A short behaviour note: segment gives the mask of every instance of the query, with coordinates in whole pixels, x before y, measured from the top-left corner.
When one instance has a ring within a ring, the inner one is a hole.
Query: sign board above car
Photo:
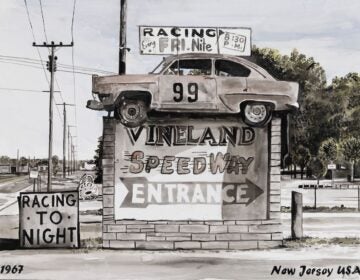
[[[139,39],[140,53],[146,55],[164,55],[188,53],[210,53],[227,54],[241,56],[251,56],[251,28],[223,27],[178,27],[172,26],[168,27],[162,26],[139,26]]]

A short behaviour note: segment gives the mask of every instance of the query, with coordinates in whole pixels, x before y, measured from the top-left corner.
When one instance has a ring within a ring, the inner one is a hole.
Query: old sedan
[[[114,111],[115,116],[125,125],[129,127],[138,126],[146,121],[149,110],[172,112],[240,114],[246,124],[253,126],[265,126],[270,119],[274,111],[286,111],[298,107],[297,99],[298,93],[298,84],[294,82],[278,81],[271,76],[266,70],[247,60],[239,57],[213,54],[182,54],[165,58],[152,72],[146,75],[117,75],[100,77],[94,74],[92,81],[92,92],[98,95],[99,100],[89,100],[87,107],[94,110]]]

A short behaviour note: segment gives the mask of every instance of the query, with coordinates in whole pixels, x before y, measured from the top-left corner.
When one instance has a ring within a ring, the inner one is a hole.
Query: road
[[[341,207],[341,205],[348,207],[357,208],[358,206],[359,194],[357,189],[317,189],[317,206],[334,207],[334,206]],[[317,184],[316,180],[290,180],[288,176],[282,176],[281,189],[281,206],[291,206],[291,192],[294,191],[299,192],[303,194],[303,202],[304,206],[314,206],[314,196],[315,192],[314,189],[308,189],[298,188],[299,185],[305,185],[303,184],[311,185],[315,185]],[[331,185],[331,180],[322,180],[321,184],[327,185]],[[338,179],[335,183],[347,183],[342,180]]]
[[[28,176],[21,176],[17,177],[7,178],[1,181],[0,186],[0,212],[4,210],[12,205],[16,203],[17,199],[18,194],[19,195],[20,191],[30,190],[32,187],[32,183],[29,181]]]
[[[303,225],[304,235],[309,237],[330,238],[339,237],[341,238],[345,237],[360,238],[360,213],[352,212],[354,213],[303,213]],[[282,225],[284,237],[290,237],[291,233],[290,231],[291,227],[291,213],[282,213]]]
[[[329,247],[325,248],[308,248],[301,250],[290,250],[282,249],[262,251],[222,252],[157,252],[98,250],[92,250],[85,252],[81,250],[29,250],[0,252],[1,263],[11,265],[20,264],[24,266],[23,274],[5,275],[5,279],[54,279],[58,280],[65,279],[89,280],[94,279],[130,279],[139,280],[150,279],[163,280],[175,279],[179,280],[196,279],[242,279],[246,280],[257,279],[275,280],[290,279],[303,279],[307,280],[322,279],[360,279],[360,275],[342,278],[337,272],[338,266],[345,266],[349,265],[354,268],[360,264],[360,253],[357,247]],[[334,269],[330,277],[325,276],[305,275],[301,278],[299,274],[303,265],[311,268]],[[295,275],[270,275],[275,265],[284,268],[295,268]]]

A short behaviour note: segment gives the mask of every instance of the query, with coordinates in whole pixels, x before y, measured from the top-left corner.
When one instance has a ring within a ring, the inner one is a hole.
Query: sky
[[[336,76],[343,76],[350,72],[360,72],[360,18],[357,13],[360,9],[360,1],[354,0],[339,1],[335,0],[181,0],[128,0],[127,23],[127,46],[131,49],[127,56],[127,74],[148,73],[163,59],[159,56],[140,55],[138,29],[139,25],[170,26],[201,26],[248,27],[252,28],[252,41],[256,46],[276,48],[283,54],[288,54],[295,48],[319,62],[326,71],[328,83]],[[9,56],[39,59],[38,50],[43,60],[47,60],[48,52],[46,48],[35,48],[31,45],[34,40],[27,16],[24,0],[0,0],[0,155],[16,156],[18,148],[20,156],[46,158],[48,151],[49,94],[45,92],[49,87],[43,69],[10,63],[2,56]],[[74,47],[73,51],[74,65],[117,73],[118,67],[118,51],[120,0],[77,0],[73,28]],[[55,89],[62,92],[55,92],[55,103],[75,103],[76,107],[67,107],[67,124],[77,126],[70,129],[77,147],[77,159],[92,159],[97,145],[98,138],[102,133],[102,112],[97,112],[86,109],[86,101],[91,98],[91,70],[84,74],[75,74],[75,80],[72,73],[57,71]],[[74,0],[41,0],[45,24],[45,33],[40,7],[40,0],[27,0],[30,18],[36,42],[40,43],[44,42],[46,33],[48,41],[71,43],[71,25]],[[62,157],[62,106],[54,106],[54,134],[53,153]],[[62,48],[57,51],[58,63],[72,65],[72,48]],[[34,90],[39,92],[14,91],[8,89],[19,89]]]

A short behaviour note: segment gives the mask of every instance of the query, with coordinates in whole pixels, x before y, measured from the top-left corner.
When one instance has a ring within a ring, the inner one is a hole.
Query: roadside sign
[[[163,26],[139,26],[139,39],[140,53],[146,55],[164,55],[171,54],[194,53],[214,53],[235,55],[242,56],[251,56],[251,28],[227,27],[185,27],[173,26],[169,27]]]
[[[18,200],[19,206],[19,225],[20,247],[25,248],[79,248],[79,199],[78,192],[74,191],[69,192],[39,193],[21,193]]]
[[[328,164],[327,169],[330,170],[336,170],[336,164]]]
[[[222,119],[218,121],[202,119],[201,120],[149,121],[146,125],[135,128],[128,128],[118,123],[116,130],[115,153],[115,219],[172,220],[232,220],[265,219],[267,214],[268,160],[267,128],[251,128],[235,120]]]
[[[29,178],[32,179],[37,179],[39,175],[39,172],[35,170],[31,170],[29,174]]]

